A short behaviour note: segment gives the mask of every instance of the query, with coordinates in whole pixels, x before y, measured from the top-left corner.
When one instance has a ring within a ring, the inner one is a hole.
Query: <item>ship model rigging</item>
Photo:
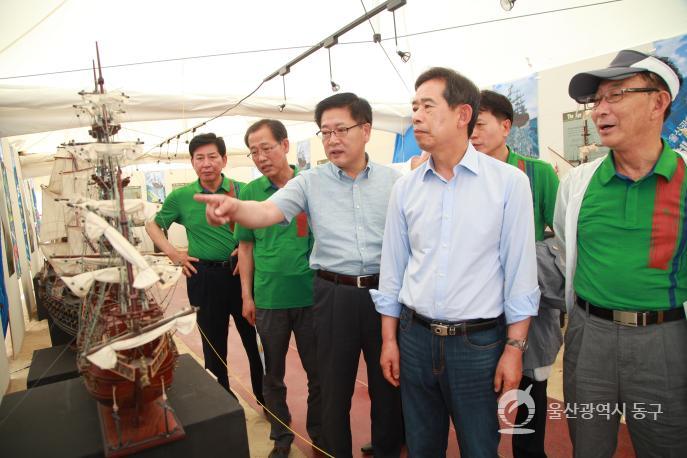
[[[43,276],[46,307],[59,326],[76,336],[77,365],[89,394],[97,400],[105,456],[122,456],[184,437],[184,430],[167,401],[166,392],[172,384],[177,352],[171,333],[177,329],[187,334],[195,325],[195,312],[188,308],[168,318],[149,289],[156,285],[162,289],[174,285],[182,270],[163,257],[141,254],[136,247],[141,241],[142,225],[156,213],[157,206],[144,200],[124,198],[124,190],[129,180],[123,176],[122,167],[144,156],[140,142],[114,142],[114,136],[120,129],[119,121],[127,95],[105,92],[97,45],[98,77],[94,66],[94,92],[81,91],[82,102],[74,106],[79,116],[86,115],[92,120],[89,132],[96,142],[61,144],[56,156],[50,182],[43,194],[43,219],[41,223],[41,248],[47,259],[48,269]]]

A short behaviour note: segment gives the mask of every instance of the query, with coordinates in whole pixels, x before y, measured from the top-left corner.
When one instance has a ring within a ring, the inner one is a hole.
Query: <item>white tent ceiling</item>
[[[312,0],[232,2],[210,1],[0,0],[0,137],[79,127],[70,106],[78,101],[77,91],[92,88],[92,73],[89,69],[96,39],[100,47],[107,90],[124,90],[132,99],[125,121],[182,119],[176,122],[155,124],[153,139],[175,135],[180,127],[193,125],[191,119],[214,115],[255,89],[262,79],[308,48],[363,14],[361,0],[330,1]],[[370,22],[382,36],[383,50],[373,42],[370,24],[362,24],[339,39],[339,44],[331,49],[333,79],[346,91],[354,91],[373,102],[379,127],[397,132],[407,125],[413,80],[429,66],[442,65],[457,69],[482,86],[508,81],[544,69],[687,32],[687,0],[518,0],[510,13],[503,12],[497,0],[410,0],[395,13],[400,49],[413,53],[410,61],[404,64],[395,53],[392,14],[384,11]],[[309,120],[314,102],[331,94],[327,51],[322,49],[293,67],[286,77],[286,110],[281,114],[276,108],[282,100],[282,80],[279,76],[263,85],[243,107],[229,113],[256,116],[271,116],[303,122]],[[382,2],[363,0],[368,10]]]

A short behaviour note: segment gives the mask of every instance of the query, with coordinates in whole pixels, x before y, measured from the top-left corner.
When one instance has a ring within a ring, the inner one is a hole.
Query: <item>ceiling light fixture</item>
[[[511,11],[514,6],[514,4],[516,0],[500,0],[500,4],[502,8],[506,11]]]
[[[282,75],[283,91],[283,103],[279,105],[278,106],[279,111],[282,112],[285,110],[286,104],[286,95],[285,80],[285,76]]]
[[[338,92],[340,89],[340,85],[339,85],[333,81],[332,71],[331,58],[331,47],[327,47],[328,54],[329,60],[329,65],[330,81],[331,87],[333,92]]]
[[[407,63],[410,59],[411,57],[411,53],[409,52],[403,51],[398,49],[398,38],[397,33],[395,16],[395,12],[392,12],[393,21],[394,29],[394,34],[397,56],[398,54],[403,63]]]

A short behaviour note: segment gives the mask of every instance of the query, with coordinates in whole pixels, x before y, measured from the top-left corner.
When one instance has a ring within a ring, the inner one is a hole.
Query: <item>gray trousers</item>
[[[295,308],[272,310],[256,308],[256,326],[262,342],[265,359],[266,373],[263,380],[263,392],[267,408],[288,426],[291,420],[291,415],[286,401],[287,395],[287,388],[284,382],[286,358],[292,331],[295,337],[297,349],[308,379],[308,388],[306,429],[313,442],[320,442],[322,416],[320,383],[317,371],[316,349],[312,307]],[[269,415],[271,426],[270,438],[279,446],[288,446],[294,441],[294,434],[281,423]]]
[[[618,325],[589,314],[576,304],[571,311],[565,339],[564,364],[564,393],[570,434],[575,457],[612,457],[616,448],[620,414],[624,414],[637,457],[687,457],[687,320],[638,327]]]

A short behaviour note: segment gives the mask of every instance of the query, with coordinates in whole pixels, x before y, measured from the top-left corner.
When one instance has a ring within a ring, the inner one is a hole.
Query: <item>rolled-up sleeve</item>
[[[380,314],[398,318],[402,307],[398,299],[410,253],[407,224],[403,211],[403,179],[397,181],[392,190],[387,212],[382,247],[379,288],[378,290],[369,290],[376,309]]]
[[[307,203],[307,190],[308,186],[307,173],[301,173],[292,179],[282,188],[270,197],[268,200],[274,203],[284,215],[284,223],[289,224],[293,217],[304,211],[309,215]]]
[[[532,195],[527,178],[524,174],[516,174],[513,178],[505,206],[501,235],[500,255],[504,273],[504,310],[507,324],[511,324],[538,314],[540,294],[537,278],[537,270]]]

